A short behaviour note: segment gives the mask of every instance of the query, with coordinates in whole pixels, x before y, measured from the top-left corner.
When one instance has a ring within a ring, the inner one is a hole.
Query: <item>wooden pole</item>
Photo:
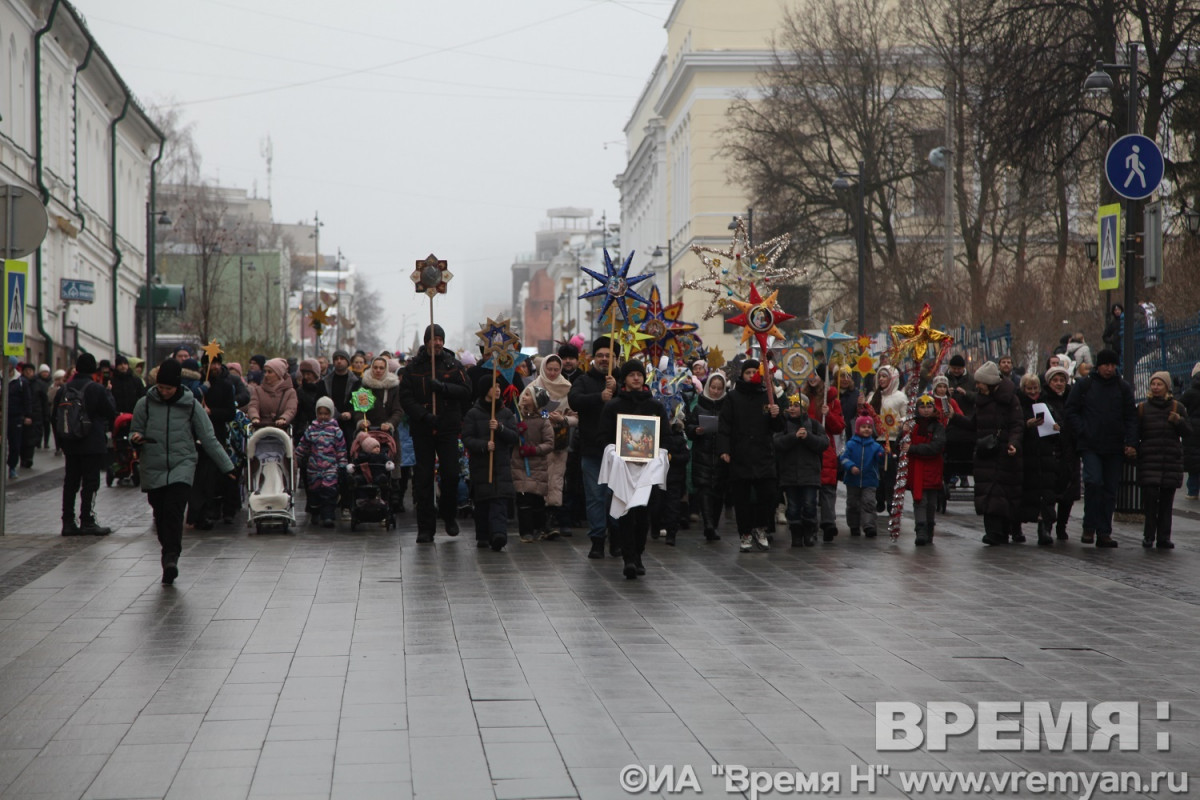
[[[489,467],[488,480],[489,484],[493,482],[494,450],[489,448]],[[493,380],[492,384],[494,389],[498,376],[498,371],[496,362],[497,354],[493,351],[492,355],[493,367],[492,376]],[[496,416],[496,411],[495,396],[491,397],[491,420],[495,422]],[[489,442],[494,445],[495,439],[495,430],[489,430]]]
[[[614,362],[616,358],[615,345],[615,319],[616,309],[610,306],[611,317],[610,320],[610,331],[609,338],[611,355],[609,360],[608,371],[608,377],[612,376]]]
[[[432,294],[429,295],[430,315],[430,340],[428,348],[431,359],[431,381],[437,379],[436,374],[436,360],[433,356],[432,348],[432,344],[434,328],[434,299]],[[432,414],[437,416],[437,396],[431,389]]]

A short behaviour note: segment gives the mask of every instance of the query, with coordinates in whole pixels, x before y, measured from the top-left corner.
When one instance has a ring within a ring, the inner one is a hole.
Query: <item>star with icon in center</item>
[[[684,348],[680,340],[684,336],[697,330],[697,324],[680,320],[684,303],[680,301],[664,306],[657,286],[651,286],[649,302],[644,306],[635,307],[632,313],[634,323],[639,324],[642,331],[650,336],[654,340],[647,348],[655,364],[664,352],[675,358],[682,356]]]
[[[476,334],[482,343],[482,351],[484,355],[494,354],[499,351],[510,349],[519,349],[519,337],[511,330],[511,319],[494,320],[489,317],[486,322]]]
[[[648,300],[633,290],[633,286],[652,277],[649,272],[629,278],[628,274],[635,251],[631,250],[620,268],[615,267],[606,248],[604,251],[605,275],[580,265],[582,270],[601,283],[600,286],[580,296],[580,300],[595,297],[605,297],[598,315],[602,318],[614,303],[618,306],[624,322],[629,323],[629,312],[625,299],[629,297],[648,304]]]
[[[777,305],[778,288],[764,299],[759,293],[756,284],[750,284],[748,302],[736,298],[731,301],[740,309],[742,313],[727,320],[728,324],[744,327],[741,342],[744,344],[752,338],[757,340],[762,350],[766,351],[768,337],[784,338],[783,332],[777,327],[777,323],[793,319],[794,315],[786,314]]]
[[[644,345],[641,343],[645,340],[651,340],[655,337],[641,331],[638,327],[630,325],[616,330],[614,334],[615,341],[621,348],[622,355],[627,359],[643,349]]]

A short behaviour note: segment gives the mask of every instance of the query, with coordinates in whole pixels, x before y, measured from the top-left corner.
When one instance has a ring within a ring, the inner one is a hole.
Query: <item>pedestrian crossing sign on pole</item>
[[[4,355],[21,357],[25,356],[25,317],[28,262],[7,259],[4,263],[4,296],[3,309]]]
[[[1116,204],[1100,206],[1098,213],[1099,223],[1098,238],[1099,291],[1103,291],[1117,289],[1119,285],[1120,245],[1120,227],[1121,205]]]

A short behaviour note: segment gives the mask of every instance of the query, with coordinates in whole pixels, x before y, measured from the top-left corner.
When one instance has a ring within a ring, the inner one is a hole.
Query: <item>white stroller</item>
[[[297,473],[291,438],[287,430],[271,427],[264,427],[255,432],[246,443],[247,470],[248,521],[254,524],[257,532],[262,533],[267,526],[280,526],[285,534],[296,521],[293,498],[297,481]]]

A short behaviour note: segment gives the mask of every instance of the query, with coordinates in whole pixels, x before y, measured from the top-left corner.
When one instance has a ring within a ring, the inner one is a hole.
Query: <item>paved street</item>
[[[1032,797],[1066,793],[903,791],[899,771],[1200,771],[1200,515],[1178,516],[1175,552],[1143,551],[1132,525],[1119,528],[1120,550],[1104,552],[1072,541],[1065,546],[984,548],[967,503],[952,503],[932,548],[847,537],[814,549],[738,555],[734,536],[708,546],[696,531],[682,532],[678,548],[650,542],[644,580],[625,581],[618,560],[589,561],[582,536],[555,543],[511,544],[502,555],[475,549],[469,534],[417,548],[410,510],[398,533],[300,530],[296,535],[249,536],[244,529],[188,533],[177,586],[161,587],[158,550],[143,495],[135,489],[101,489],[101,520],[120,529],[103,540],[58,537],[58,472],[43,466],[12,486],[6,534],[0,546],[0,798],[619,798],[624,765],[691,767],[705,797],[729,796],[713,765],[841,774],[840,796],[853,796],[850,771],[887,763],[872,797]],[[1124,752],[983,751],[972,732],[940,751],[880,752],[875,733],[876,701],[1037,701],[1140,702],[1140,743]],[[1120,791],[1096,797],[1171,797],[1164,786],[1159,792]],[[1169,720],[1157,720],[1158,702],[1170,702]],[[1169,750],[1157,749],[1159,732],[1170,734]],[[660,789],[639,796],[679,796]]]

